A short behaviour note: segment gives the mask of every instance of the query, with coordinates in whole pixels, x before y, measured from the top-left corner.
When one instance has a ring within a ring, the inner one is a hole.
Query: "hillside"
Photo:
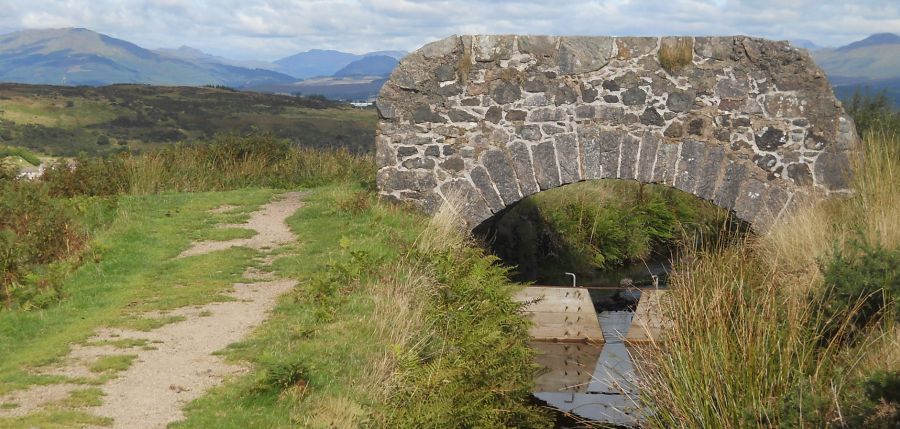
[[[858,90],[874,92],[884,91],[894,102],[895,106],[900,106],[900,36],[888,33],[874,34],[865,39],[841,47],[815,50],[810,53],[818,64],[828,75],[839,97],[843,99],[850,96]]]
[[[263,83],[289,82],[295,80],[289,76],[268,70],[252,69],[210,62],[193,62],[160,54],[140,47],[132,43],[107,36],[85,29],[26,30],[0,36],[0,81],[37,84],[74,85],[103,85],[121,83],[137,83],[161,85],[222,85],[240,87]]]
[[[332,75],[336,77],[359,76],[389,76],[400,61],[392,57],[383,55],[374,55],[352,62]]]
[[[207,140],[218,133],[268,132],[307,147],[345,147],[357,152],[371,151],[376,118],[374,110],[361,110],[328,100],[266,94],[205,87],[154,87],[138,85],[120,85],[101,87],[71,87],[0,84],[0,145],[20,146],[51,155],[72,156],[81,153],[104,153],[127,150],[138,151],[161,144],[191,139]]]

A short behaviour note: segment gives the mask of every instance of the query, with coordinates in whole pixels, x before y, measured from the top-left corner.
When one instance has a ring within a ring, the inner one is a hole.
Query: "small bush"
[[[14,180],[0,182],[0,299],[6,308],[26,308],[43,307],[59,298],[61,292],[64,269],[54,264],[79,253],[86,243],[86,237],[73,209],[62,200],[53,197],[46,187],[39,183]]]
[[[900,250],[889,250],[879,245],[872,245],[861,238],[852,242],[852,253],[837,248],[835,255],[822,269],[824,273],[824,298],[815,298],[821,305],[824,319],[831,321],[828,335],[822,340],[829,343],[832,337],[840,335],[847,340],[855,342],[855,337],[882,317],[888,316],[900,321]],[[849,327],[841,326],[847,315],[852,313]]]

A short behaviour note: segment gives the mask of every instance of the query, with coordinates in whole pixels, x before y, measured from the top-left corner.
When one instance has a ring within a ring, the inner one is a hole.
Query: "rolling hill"
[[[361,76],[388,76],[399,63],[398,59],[385,55],[375,55],[362,58],[349,64],[336,72],[333,76],[338,77]]]
[[[838,97],[845,98],[857,91],[884,92],[891,98],[896,106],[900,107],[900,36],[888,33],[870,35],[865,39],[837,48],[818,49],[811,52],[812,56],[828,75]]]
[[[119,83],[138,83],[160,85],[221,85],[239,87],[267,83],[294,82],[292,77],[274,71],[239,67],[225,64],[194,62],[163,55],[140,47],[129,42],[107,36],[85,29],[26,30],[0,36],[0,82],[66,85],[103,85]]]
[[[80,153],[101,154],[125,151],[136,152],[163,144],[187,140],[207,140],[219,133],[268,133],[306,147],[343,147],[355,152],[366,152],[371,150],[377,116],[373,109],[357,109],[336,101],[204,87],[175,87],[136,85],[119,85],[96,87],[52,86],[17,84],[0,84],[0,146],[24,147],[45,154],[57,156],[74,156]]]

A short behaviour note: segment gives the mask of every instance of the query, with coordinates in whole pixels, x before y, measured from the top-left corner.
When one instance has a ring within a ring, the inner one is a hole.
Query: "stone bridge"
[[[779,42],[747,37],[661,37],[453,36],[423,47],[403,60],[383,88],[376,104],[381,118],[377,134],[378,187],[383,198],[410,203],[432,213],[450,194],[461,198],[463,214],[472,228],[528,195],[578,181],[609,178],[669,185],[712,202],[762,230],[803,198],[850,192],[851,156],[858,144],[854,127],[835,98],[825,76],[804,51]]]

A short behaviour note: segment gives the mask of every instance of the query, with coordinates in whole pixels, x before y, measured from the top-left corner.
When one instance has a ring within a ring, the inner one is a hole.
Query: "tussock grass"
[[[671,74],[674,74],[687,65],[692,63],[693,59],[693,38],[687,37],[662,38],[658,53],[658,59],[662,67]]]
[[[854,325],[869,295],[851,295],[846,298],[830,292],[826,270],[835,255],[861,256],[860,242],[871,244],[870,248],[894,251],[900,247],[900,224],[895,213],[900,213],[900,174],[900,141],[896,135],[870,131],[864,135],[862,153],[855,166],[855,195],[845,199],[809,203],[778,222],[767,235],[743,241],[740,245],[699,252],[688,250],[670,280],[673,287],[665,312],[673,324],[663,343],[637,354],[644,367],[641,376],[644,402],[653,410],[648,426],[654,428],[695,427],[816,427],[867,424],[877,426],[888,420],[864,416],[872,413],[866,391],[861,386],[873,372],[900,370],[900,331],[891,314],[892,302],[884,303],[885,312],[860,331]],[[835,298],[851,300],[837,303],[845,311],[833,311]],[[882,410],[885,419],[893,419],[891,412]]]

